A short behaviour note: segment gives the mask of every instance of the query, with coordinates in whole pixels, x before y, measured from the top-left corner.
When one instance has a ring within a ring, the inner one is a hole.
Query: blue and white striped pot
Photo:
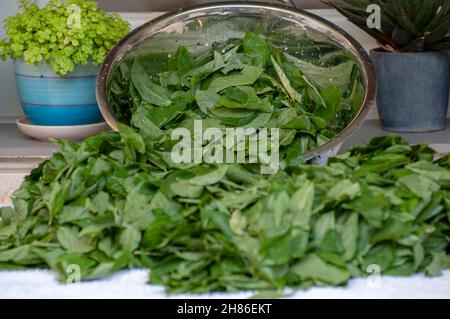
[[[95,88],[96,76],[98,68],[89,63],[88,65],[77,65],[73,72],[64,77],[57,75],[44,61],[38,66],[26,64],[23,59],[15,59],[14,64],[16,82],[20,100],[25,114],[29,121],[34,125],[53,126],[83,125],[101,122],[103,119],[99,110],[96,100]]]

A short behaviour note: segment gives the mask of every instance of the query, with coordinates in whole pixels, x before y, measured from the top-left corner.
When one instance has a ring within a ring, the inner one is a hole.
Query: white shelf
[[[48,157],[54,152],[58,150],[57,146],[52,144],[31,139],[23,135],[17,128],[15,124],[0,124],[0,174],[3,172],[26,172]],[[345,141],[342,150],[344,150],[350,146],[355,145],[362,145],[368,142],[372,137],[393,134],[382,129],[378,120],[366,120],[363,124],[352,136]],[[434,144],[443,145],[447,152],[450,152],[450,120],[448,120],[446,130],[436,132],[424,133],[401,133],[395,134],[405,138],[405,139],[412,143],[428,142]]]

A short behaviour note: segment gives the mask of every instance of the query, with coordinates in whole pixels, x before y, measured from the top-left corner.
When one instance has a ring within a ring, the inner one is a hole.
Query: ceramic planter
[[[389,53],[372,50],[371,55],[374,64],[377,81],[377,105],[383,127],[388,130],[399,132],[425,132],[445,129],[449,97],[449,61],[447,57],[447,52],[396,53]]]
[[[101,114],[96,101],[95,86],[97,68],[89,64],[77,66],[73,72],[63,77],[56,74],[46,63],[42,63],[38,66],[26,64],[23,59],[16,59],[14,62],[16,82],[20,101],[27,119],[34,125],[57,126],[80,125],[96,123],[103,121]]]

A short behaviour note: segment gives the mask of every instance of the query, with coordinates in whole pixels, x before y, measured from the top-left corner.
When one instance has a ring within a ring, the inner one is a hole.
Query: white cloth
[[[47,270],[0,271],[0,298],[106,298],[131,298],[135,299],[150,298],[248,298],[252,296],[253,292],[231,293],[217,293],[197,295],[187,294],[167,295],[162,286],[152,285],[147,284],[148,271],[136,269],[122,271],[102,280],[65,285],[58,282],[54,272]],[[446,270],[442,276],[430,278],[419,274],[411,277],[383,277],[364,279],[352,279],[346,287],[316,287],[303,291],[296,291],[286,297],[290,298],[299,298],[303,299],[318,298],[356,298],[360,299],[371,298],[403,298],[407,299],[426,298],[450,298],[450,270]]]

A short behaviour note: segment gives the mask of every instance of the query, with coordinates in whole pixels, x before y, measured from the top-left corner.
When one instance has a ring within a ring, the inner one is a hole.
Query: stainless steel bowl
[[[198,6],[168,13],[146,23],[131,32],[120,41],[107,56],[100,69],[97,79],[97,100],[102,114],[112,129],[117,130],[117,120],[108,105],[108,81],[122,61],[130,57],[135,57],[151,53],[170,56],[179,45],[184,45],[195,54],[201,54],[209,50],[213,42],[222,41],[243,36],[245,31],[253,31],[280,45],[284,45],[286,50],[294,51],[295,55],[307,60],[334,54],[337,59],[339,55],[350,57],[355,61],[364,89],[363,101],[355,117],[337,136],[319,147],[304,154],[305,159],[312,159],[317,162],[325,161],[328,156],[333,155],[346,138],[350,136],[364,121],[373,103],[375,92],[375,81],[373,67],[369,57],[361,45],[343,30],[331,23],[306,11],[280,5],[253,3],[220,3]],[[332,76],[329,84],[333,84]],[[337,78],[343,74],[336,74]]]

